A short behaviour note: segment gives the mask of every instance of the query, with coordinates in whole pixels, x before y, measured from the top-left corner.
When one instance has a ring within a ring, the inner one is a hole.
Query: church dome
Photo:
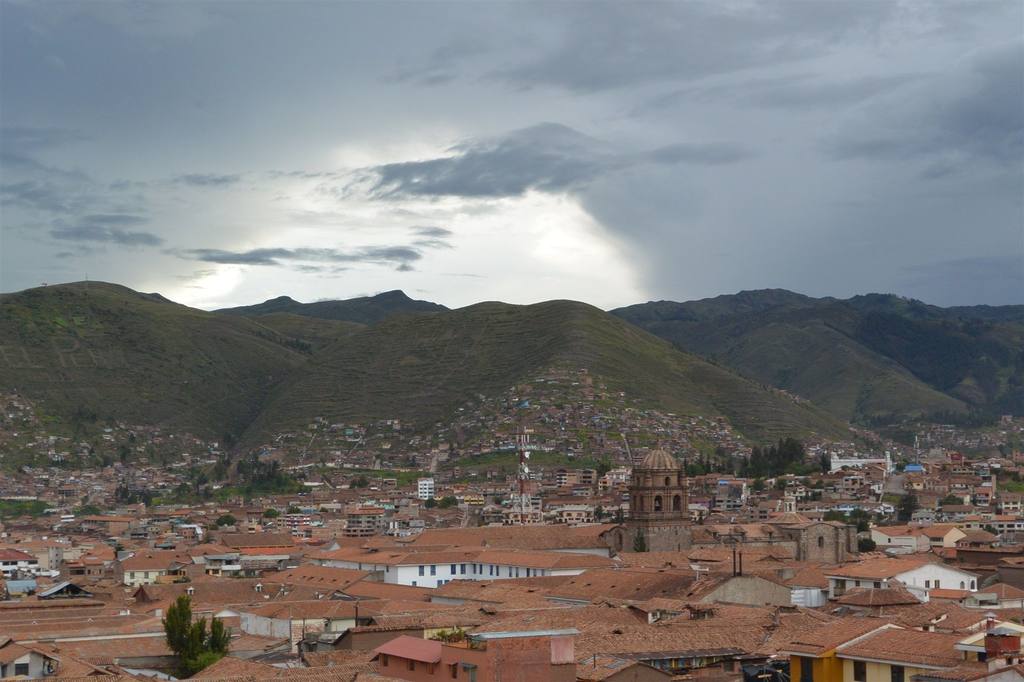
[[[654,449],[645,458],[639,468],[646,470],[676,470],[680,469],[680,465],[674,457],[664,450],[660,449]]]

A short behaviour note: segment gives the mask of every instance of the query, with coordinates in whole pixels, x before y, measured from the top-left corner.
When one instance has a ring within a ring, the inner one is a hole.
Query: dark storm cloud
[[[422,253],[417,249],[406,246],[381,246],[379,247],[366,247],[348,251],[330,248],[263,248],[244,251],[235,251],[216,249],[189,249],[178,252],[184,257],[209,263],[243,265],[278,266],[290,263],[312,262],[331,263],[362,263],[403,265],[422,259]]]
[[[92,242],[134,247],[154,247],[163,244],[164,239],[150,232],[124,229],[143,224],[148,221],[140,216],[121,214],[97,214],[86,216],[69,224],[61,220],[56,221],[53,229],[49,233],[52,238],[63,241],[82,242]]]
[[[977,52],[948,73],[933,77],[919,87],[880,100],[866,110],[863,116],[846,123],[828,143],[827,150],[835,159],[911,160],[944,157],[924,171],[925,177],[941,177],[950,173],[958,162],[974,160],[990,161],[1020,169],[1024,153],[1024,42],[1016,42]]]
[[[524,63],[497,70],[493,75],[527,88],[545,84],[577,91],[597,91],[662,80],[688,80],[745,69],[803,59],[822,54],[844,38],[877,28],[896,7],[895,3],[835,0],[821,3],[797,2],[758,3],[743,8],[720,2],[643,3],[601,3],[597,12],[593,3],[556,5],[549,9],[562,29],[554,43],[536,51],[541,55]]]
[[[204,174],[195,173],[178,176],[175,181],[182,184],[198,187],[221,187],[233,185],[240,181],[241,176],[237,174]]]
[[[370,191],[373,195],[385,198],[408,196],[452,196],[490,198],[519,196],[530,190],[558,193],[580,189],[598,177],[642,163],[714,165],[738,161],[749,154],[742,149],[723,144],[675,144],[644,152],[627,154],[619,152],[610,145],[561,124],[547,123],[511,132],[501,137],[467,141],[452,148],[453,155],[429,160],[387,164],[368,169],[375,180]]]

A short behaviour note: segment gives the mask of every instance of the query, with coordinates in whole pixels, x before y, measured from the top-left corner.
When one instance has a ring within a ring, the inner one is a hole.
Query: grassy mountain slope
[[[310,363],[279,389],[254,429],[254,433],[266,432],[271,424],[301,424],[314,415],[337,419],[398,418],[426,425],[443,418],[474,394],[495,392],[532,379],[545,369],[560,363],[587,368],[612,386],[655,405],[678,412],[726,415],[742,432],[757,438],[812,432],[837,436],[845,430],[841,423],[818,408],[798,403],[688,354],[677,351],[670,344],[589,305],[565,301],[554,301],[530,306],[485,303],[442,313],[392,318],[362,330],[314,355]]]
[[[976,409],[1011,412],[1024,411],[1024,326],[1015,322],[1020,306],[955,308],[945,309],[890,295],[866,295],[843,301],[830,298],[816,299],[780,290],[765,290],[684,303],[661,301],[627,307],[612,312],[685,349],[714,359],[748,376],[806,397],[845,420],[861,420],[890,415],[924,415]]]
[[[156,295],[142,294],[117,285],[91,282],[37,288],[0,296],[0,388],[15,389],[42,401],[45,409],[64,420],[116,418],[131,423],[172,426],[215,437],[241,433],[262,409],[262,403],[273,387],[307,359],[286,336],[249,319],[204,312],[176,304]]]
[[[411,299],[403,291],[395,290],[372,296],[341,300],[318,301],[311,303],[300,303],[286,296],[275,298],[256,305],[223,309],[216,312],[234,315],[257,316],[273,313],[287,313],[316,318],[345,321],[363,324],[373,324],[393,315],[403,313],[419,313],[444,311],[445,307],[431,302]]]
[[[315,351],[330,343],[346,337],[364,328],[363,324],[345,321],[304,316],[292,313],[278,312],[254,316],[250,319],[256,322],[278,332],[282,335],[294,340],[305,350]]]

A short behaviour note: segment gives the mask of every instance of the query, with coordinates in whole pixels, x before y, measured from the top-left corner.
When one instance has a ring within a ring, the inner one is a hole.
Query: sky
[[[619,2],[48,2],[0,0],[0,292],[83,279],[112,281],[205,309],[248,304],[286,294],[303,301],[359,296],[394,289],[454,307],[489,299],[521,304],[566,297],[608,308],[651,300],[688,300],[752,289],[780,287],[815,296],[891,292],[941,305],[1024,303],[1024,2],[859,0]]]

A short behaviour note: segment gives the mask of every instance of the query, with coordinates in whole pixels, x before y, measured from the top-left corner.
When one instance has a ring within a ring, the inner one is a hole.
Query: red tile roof
[[[442,647],[441,642],[402,635],[376,648],[374,653],[382,654],[429,663],[438,663],[441,659]]]

